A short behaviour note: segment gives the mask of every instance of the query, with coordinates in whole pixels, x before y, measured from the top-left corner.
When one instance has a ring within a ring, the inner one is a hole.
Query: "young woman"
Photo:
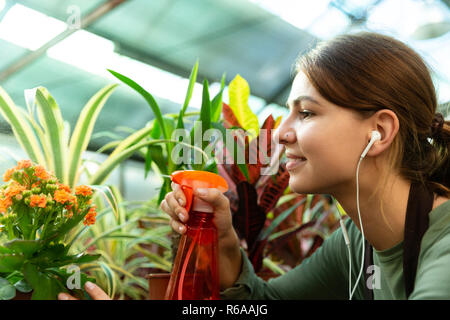
[[[437,100],[429,70],[419,55],[406,45],[390,37],[372,33],[362,33],[351,35],[344,35],[319,45],[298,60],[297,70],[288,101],[290,113],[277,130],[275,137],[285,146],[288,161],[287,165],[290,175],[289,187],[299,194],[331,194],[341,204],[350,218],[345,224],[350,240],[350,256],[340,228],[308,259],[284,275],[266,282],[256,276],[249,261],[239,247],[238,237],[233,229],[228,199],[216,190],[197,190],[197,195],[215,206],[215,223],[219,231],[221,295],[225,299],[349,299],[365,299],[368,286],[372,290],[374,299],[450,299],[450,293],[450,190],[449,125],[440,114],[436,114]],[[420,241],[421,245],[410,292],[405,289],[404,258],[406,213],[415,208],[407,203],[425,197],[414,186],[424,186],[431,196],[430,207],[420,214],[428,216],[428,226]],[[167,195],[160,207],[171,216],[171,226],[176,232],[183,233],[188,216],[184,208],[185,198],[182,191],[176,189]],[[362,262],[361,230],[373,249],[372,256],[373,261],[370,285],[362,276],[355,287]],[[356,171],[361,154],[368,144],[375,129],[382,137],[372,145],[359,167],[359,209],[362,225],[359,218],[357,205]],[[350,277],[349,255],[352,268]]]
[[[288,100],[289,114],[277,130],[274,139],[282,143],[287,151],[290,189],[300,194],[328,194],[334,196],[349,216],[345,224],[351,246],[346,245],[342,227],[333,233],[313,255],[298,266],[284,275],[266,282],[257,277],[239,242],[234,229],[228,199],[216,189],[197,189],[195,195],[210,203],[215,209],[214,221],[218,229],[221,295],[225,299],[349,299],[365,299],[368,286],[374,299],[450,299],[450,204],[449,149],[450,127],[440,114],[436,114],[437,100],[430,73],[420,56],[403,43],[387,36],[371,33],[340,36],[313,49],[297,61],[297,71]],[[183,192],[173,185],[174,190],[167,194],[160,207],[170,215],[172,229],[181,234],[186,231],[185,223],[189,218],[184,206],[186,202]],[[373,249],[367,255],[371,260],[371,283],[363,277],[358,278],[363,256],[363,241],[361,232]],[[360,157],[376,129],[382,137],[373,143],[363,160],[359,163]],[[416,263],[403,263],[410,260],[411,236],[421,247],[416,250]],[[426,223],[408,224],[416,218]],[[358,187],[356,173],[359,164]],[[412,217],[415,211],[421,214]]]

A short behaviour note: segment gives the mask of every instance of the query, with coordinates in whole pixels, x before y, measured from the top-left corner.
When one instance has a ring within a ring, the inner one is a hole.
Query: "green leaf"
[[[38,141],[33,130],[21,115],[21,114],[17,107],[7,93],[0,86],[0,113],[3,117],[10,125],[17,141],[33,162],[44,165],[46,162]]]
[[[222,97],[225,84],[226,75],[224,73],[221,80],[221,88],[219,92],[213,99],[211,105],[211,118],[213,122],[218,122],[220,118],[222,111]]]
[[[109,69],[108,70],[110,73],[121,81],[126,84],[140,94],[147,102],[151,108],[161,128],[165,139],[169,139],[164,123],[162,114],[158,105],[156,101],[153,96],[133,80],[119,73]]]
[[[0,246],[0,254],[9,254],[14,252],[10,249],[2,246]]]
[[[114,272],[109,265],[101,261],[97,262],[103,271],[107,279],[108,289],[107,287],[107,292],[110,297],[114,297],[116,290],[116,277]]]
[[[202,102],[200,114],[200,118],[202,122],[202,140],[204,136],[204,132],[211,128],[211,104],[209,96],[209,88],[207,79],[204,79],[203,85]],[[202,145],[202,149],[204,149],[208,143],[207,141],[202,141]]]
[[[64,123],[60,109],[53,97],[50,94],[46,88],[42,87],[38,87],[36,91],[36,101],[38,108],[37,108],[40,121],[44,129],[46,142],[50,147],[50,159],[51,161],[48,165],[48,169],[54,172],[55,176],[63,183],[67,183],[67,172],[66,170],[67,162],[66,158],[68,153],[67,150],[67,146],[65,143],[65,136]]]
[[[184,114],[189,104],[193,92],[194,86],[196,82],[197,75],[199,63],[199,61],[197,60],[191,72],[189,79],[189,83],[182,109],[180,111],[176,128],[178,129],[180,128],[184,128],[183,119]]]
[[[145,127],[141,129],[132,134],[123,140],[114,150],[110,155],[110,157],[114,157],[115,155],[119,154],[123,151],[139,142],[144,139],[150,134],[153,129],[153,127]]]
[[[278,215],[266,229],[262,231],[258,237],[259,242],[260,241],[266,239],[276,228],[279,224],[287,218],[298,207],[306,201],[306,198],[303,198],[303,199],[292,206]]]
[[[22,280],[17,281],[14,285],[15,288],[19,291],[23,293],[28,293],[32,291],[33,289],[28,283],[25,279],[20,279]]]
[[[20,270],[25,260],[25,256],[22,254],[0,254],[0,272],[5,273],[14,272],[12,271]]]
[[[118,202],[110,187],[102,185],[89,185],[91,188],[103,195],[103,196],[109,205],[113,210],[114,213],[117,220],[119,220],[119,213]]]
[[[69,145],[69,157],[68,180],[68,185],[73,188],[77,182],[83,153],[86,150],[92,135],[93,129],[99,114],[106,102],[117,86],[117,83],[103,88],[94,95],[87,103],[81,112],[75,127]]]
[[[10,284],[8,280],[5,279],[0,277],[0,300],[9,300],[14,298],[16,294],[16,291],[13,285]]]
[[[249,142],[253,139],[259,135],[259,124],[257,116],[253,113],[248,105],[248,99],[250,95],[250,89],[248,84],[246,80],[239,75],[238,75],[229,83],[229,105],[242,128],[252,134],[252,136],[249,136]]]
[[[37,240],[25,240],[17,239],[6,243],[4,245],[16,253],[21,253],[27,258],[31,256],[42,247],[42,245],[41,241]]]
[[[36,265],[29,263],[25,263],[23,269],[24,275],[26,280],[30,285],[33,289],[32,300],[56,300],[58,293],[66,290],[62,284],[53,276],[46,273],[40,271]]]
[[[163,117],[159,107],[156,101],[153,96],[133,80],[121,74],[114,71],[108,69],[109,72],[136,91],[145,99],[153,111],[161,129],[163,134],[164,139],[170,139],[170,135],[169,135],[165,125]],[[170,156],[168,158],[168,166],[170,173],[174,166]],[[169,156],[172,151],[173,147],[173,143],[168,141],[167,146]]]
[[[154,140],[150,141],[143,141],[131,146],[117,154],[112,153],[103,163],[102,165],[89,180],[89,184],[94,185],[101,185],[108,177],[112,170],[124,160],[128,158],[134,154],[138,150],[148,145],[156,144],[161,143],[167,143],[168,140]]]

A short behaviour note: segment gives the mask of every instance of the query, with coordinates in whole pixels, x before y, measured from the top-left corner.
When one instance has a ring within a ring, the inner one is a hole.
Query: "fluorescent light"
[[[47,42],[66,29],[66,24],[61,21],[19,4],[16,4],[9,9],[7,13],[3,18],[0,24],[0,38],[7,41],[30,50],[36,50]]]
[[[6,3],[5,0],[0,0],[0,13],[4,8]]]
[[[316,0],[312,1],[308,0],[300,0],[296,1],[288,0],[279,0],[275,1],[271,0],[248,0],[254,3],[275,15],[279,16],[279,17],[300,29],[305,29],[326,11],[330,0]]]
[[[114,52],[114,42],[84,30],[79,30],[49,49],[46,54],[51,58],[71,65],[93,74],[100,75],[117,83],[117,79],[106,70],[111,69],[129,77],[141,85],[154,96],[182,105],[184,101],[189,82],[189,79],[178,76]],[[37,11],[16,3],[8,12],[0,23],[0,38],[21,47],[31,50],[37,49],[62,32],[67,28],[66,23]],[[202,94],[202,84],[195,83],[192,97],[189,106],[199,109],[201,108]],[[252,109],[261,107],[265,102],[261,99],[250,95],[249,105]],[[214,97],[220,90],[220,83],[210,85],[210,98]],[[224,101],[228,101],[228,92],[226,87],[223,96]],[[5,4],[5,0],[0,0],[0,7]]]
[[[47,50],[47,55],[52,58],[56,59],[75,66],[91,73],[101,75],[105,74],[107,68],[114,57],[114,42],[84,30],[79,30],[74,33],[51,48]]]

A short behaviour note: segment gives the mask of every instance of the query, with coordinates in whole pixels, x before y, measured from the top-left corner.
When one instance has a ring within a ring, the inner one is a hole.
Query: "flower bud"
[[[42,190],[38,187],[33,188],[31,191],[33,194],[39,194],[41,191]]]
[[[58,186],[55,184],[47,184],[46,188],[47,190],[52,192],[58,189]]]
[[[30,190],[26,190],[22,192],[22,194],[24,197],[28,197],[32,194]]]

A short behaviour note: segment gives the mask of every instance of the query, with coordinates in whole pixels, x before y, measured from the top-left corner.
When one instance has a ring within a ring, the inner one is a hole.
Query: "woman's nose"
[[[294,130],[291,128],[287,128],[279,127],[276,131],[274,135],[274,139],[277,143],[284,144],[289,144],[295,142],[296,135],[295,134]]]

